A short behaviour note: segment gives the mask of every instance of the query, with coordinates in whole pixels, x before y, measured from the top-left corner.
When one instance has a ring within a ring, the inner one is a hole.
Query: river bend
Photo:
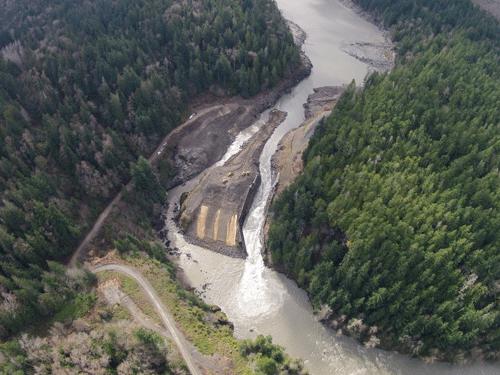
[[[260,159],[262,183],[256,195],[243,229],[248,256],[246,260],[230,258],[187,243],[173,221],[173,203],[169,208],[166,221],[170,243],[180,250],[179,264],[188,282],[199,291],[207,302],[219,305],[234,324],[236,336],[242,338],[254,337],[258,334],[272,335],[274,342],[284,346],[289,354],[303,359],[308,370],[315,375],[337,374],[342,375],[383,375],[387,374],[416,375],[491,375],[500,373],[499,365],[481,363],[465,366],[452,365],[443,363],[431,364],[399,354],[376,349],[367,349],[352,339],[338,335],[333,331],[322,326],[315,317],[306,294],[292,281],[265,266],[261,255],[262,245],[261,239],[266,210],[266,206],[274,181],[270,165],[280,139],[290,130],[300,125],[304,119],[303,105],[314,87],[347,84],[353,79],[361,83],[370,69],[367,65],[344,52],[347,44],[359,42],[385,43],[383,32],[339,0],[276,0],[284,16],[299,25],[308,35],[303,49],[314,65],[311,75],[278,101],[276,108],[288,112],[288,117],[276,130],[265,146]],[[243,144],[259,127],[268,115],[266,111],[257,123],[242,132],[231,146],[219,165],[240,149]],[[180,195],[197,184],[199,176],[169,192],[169,202],[178,202]]]

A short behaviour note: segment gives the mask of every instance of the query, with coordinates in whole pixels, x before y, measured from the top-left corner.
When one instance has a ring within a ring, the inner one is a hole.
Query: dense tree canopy
[[[0,159],[0,337],[16,331],[34,316],[47,311],[37,297],[44,289],[40,276],[47,267],[46,260],[62,260],[71,253],[102,207],[134,173],[135,184],[147,183],[148,166],[142,160],[130,167],[142,155],[150,153],[164,135],[180,122],[189,96],[217,86],[229,93],[240,93],[247,96],[271,86],[291,70],[298,61],[298,52],[291,35],[274,3],[269,0],[206,0],[200,1],[144,0],[0,0]],[[162,191],[155,186],[154,196]]]
[[[317,130],[304,157],[306,166],[303,175],[276,201],[269,242],[273,261],[308,290],[316,306],[327,304],[346,326],[357,320],[370,332],[381,331],[382,346],[399,348],[417,355],[438,354],[449,357],[478,348],[492,358],[498,358],[500,347],[500,314],[498,300],[500,273],[500,75],[499,52],[500,28],[498,23],[472,6],[469,1],[420,0],[382,1],[358,0],[360,4],[383,20],[394,31],[399,52],[399,65],[388,75],[372,75],[361,90],[351,85],[336,107],[331,117]]]

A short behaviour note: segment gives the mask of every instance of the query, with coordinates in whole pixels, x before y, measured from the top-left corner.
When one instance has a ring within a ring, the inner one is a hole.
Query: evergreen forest
[[[495,19],[475,7],[467,0],[359,0],[354,1],[387,28],[396,44],[397,64],[391,73],[370,75],[362,85],[353,82],[339,101],[331,116],[317,129],[304,156],[305,172],[274,202],[268,244],[273,264],[296,280],[309,294],[317,309],[330,309],[330,323],[363,341],[374,340],[378,346],[397,349],[414,355],[454,360],[469,354],[498,360],[500,351],[500,62],[500,25]]]
[[[299,54],[287,25],[272,0],[0,0],[0,338],[6,338],[18,332],[34,321],[53,316],[92,281],[85,275],[68,276],[61,271],[59,262],[68,259],[105,205],[132,176],[136,185],[145,185],[143,177],[151,175],[147,162],[138,156],[148,156],[166,134],[186,118],[189,99],[208,90],[248,97],[273,86],[299,63]]]

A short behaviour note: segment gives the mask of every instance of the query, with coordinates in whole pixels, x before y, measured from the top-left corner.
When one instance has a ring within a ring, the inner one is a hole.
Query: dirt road
[[[135,303],[129,295],[122,291],[120,281],[117,279],[111,279],[98,284],[98,289],[103,295],[110,306],[119,305],[128,310],[133,320],[139,325],[156,332],[165,338],[165,340],[172,340],[172,337],[168,331],[158,324],[150,317],[145,314]]]
[[[99,232],[107,218],[113,209],[121,199],[124,191],[131,186],[130,182],[121,189],[121,190],[101,213],[91,229],[79,245],[68,263],[69,267],[76,267],[78,262],[81,258],[86,248]],[[148,160],[152,164],[158,160],[163,154],[167,146],[172,138],[177,136],[177,134],[183,131],[201,117],[212,111],[222,110],[225,105],[215,105],[202,109],[194,116],[168,134],[154,151]]]
[[[154,306],[164,325],[171,335],[173,340],[177,346],[188,368],[192,375],[202,375],[202,372],[195,364],[190,351],[188,341],[175,325],[175,321],[161,301],[154,289],[151,285],[139,272],[132,268],[121,264],[106,264],[108,265],[97,266],[91,269],[95,273],[109,271],[118,272],[126,275],[134,279],[144,291],[150,301]]]
[[[274,103],[286,92],[311,73],[312,64],[303,52],[301,55],[302,63],[291,75],[277,84],[274,88],[261,93],[252,98],[244,100],[240,98],[221,99],[222,103],[198,109],[187,121],[177,127],[166,136],[149,158],[150,163],[154,163],[161,157],[169,157],[170,147],[177,148],[175,153],[176,159],[182,159],[181,167],[176,170],[175,184],[167,187],[172,188],[176,184],[186,181],[201,172],[222,156],[234,137],[244,128],[252,123],[258,115]],[[68,263],[68,267],[75,267],[88,246],[97,235],[114,207],[119,203],[125,190],[131,186],[128,182],[101,213],[91,229],[79,245]]]

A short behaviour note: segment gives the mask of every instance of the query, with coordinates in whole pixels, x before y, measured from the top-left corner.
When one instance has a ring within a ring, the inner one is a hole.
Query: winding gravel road
[[[165,327],[170,333],[182,356],[189,370],[192,375],[202,375],[201,370],[196,366],[185,337],[176,327],[174,319],[163,304],[150,283],[136,270],[130,267],[120,264],[108,264],[100,266],[96,266],[91,269],[92,272],[97,273],[107,271],[111,271],[124,274],[134,279],[144,291],[151,303],[153,304]]]
[[[128,182],[101,213],[91,229],[87,234],[73,254],[68,264],[68,266],[72,268],[76,267],[78,262],[82,257],[86,248],[99,232],[112,210],[121,199],[124,191],[131,186],[131,182]],[[176,128],[168,134],[150,156],[148,160],[152,164],[158,160],[164,151],[171,138],[178,134],[179,132],[183,131],[185,127],[189,125],[200,117],[211,111],[224,108],[224,105],[215,105],[200,110],[197,114]]]

